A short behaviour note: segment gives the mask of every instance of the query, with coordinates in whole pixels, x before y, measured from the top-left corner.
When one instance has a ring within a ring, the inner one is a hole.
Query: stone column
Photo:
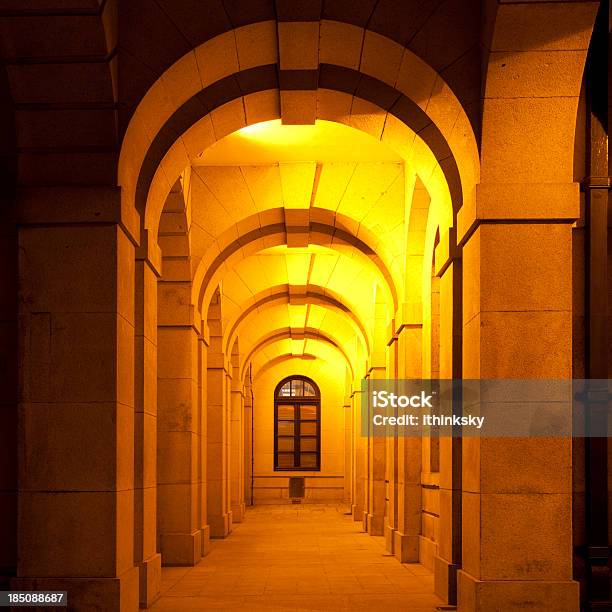
[[[463,250],[463,365],[465,379],[523,378],[571,379],[572,369],[572,224],[579,214],[578,186],[573,184],[517,185],[480,184],[476,210],[460,213],[459,227]],[[571,439],[489,439],[463,438],[463,568],[458,574],[458,609],[463,612],[516,609],[527,606],[540,611],[571,612],[578,611],[578,584],[572,581]]]
[[[377,294],[371,325],[373,333],[373,348],[366,377],[368,381],[368,397],[363,399],[368,407],[368,423],[366,485],[366,507],[364,513],[363,529],[372,535],[384,535],[384,524],[386,499],[386,437],[372,435],[372,409],[370,400],[371,394],[371,381],[386,378],[387,342],[388,322],[386,318],[387,309],[385,304]]]
[[[3,544],[0,548],[0,585],[5,589],[10,578],[15,575],[17,560],[17,508],[18,486],[18,454],[17,450],[18,390],[18,328],[17,309],[18,297],[17,274],[17,231],[13,214],[14,203],[1,200],[0,205],[3,211],[0,215],[0,361],[3,365],[0,369],[0,388],[2,392],[0,399],[0,480],[0,507],[2,511],[0,522],[0,540]]]
[[[236,372],[237,368],[234,368],[235,374],[232,382],[230,426],[231,441],[230,448],[230,499],[232,515],[232,521],[237,523],[242,522],[245,512],[244,489],[244,391],[239,387],[239,380]]]
[[[386,469],[386,437],[372,435],[371,423],[372,413],[368,414],[369,432],[367,443],[367,506],[364,516],[363,527],[371,535],[384,536],[385,502],[386,485],[385,481]],[[386,378],[386,367],[371,367],[367,379],[369,380],[382,379]],[[372,403],[368,402],[368,407]]]
[[[347,384],[347,392],[344,397],[343,409],[344,417],[344,487],[343,500],[345,504],[350,504],[352,499],[353,481],[353,472],[354,468],[353,459],[353,447],[354,441],[352,403],[350,393],[350,380]]]
[[[229,360],[225,367],[226,376],[225,393],[225,409],[223,414],[225,435],[224,442],[224,459],[227,471],[224,481],[225,487],[225,498],[227,502],[227,507],[229,519],[229,530],[231,533],[233,522],[232,502],[231,479],[232,453],[232,430],[231,426],[232,400],[233,368]]]
[[[161,272],[161,253],[146,230],[142,235],[141,244],[136,253],[135,330],[135,464],[134,527],[134,561],[139,569],[140,606],[147,607],[152,604],[159,595],[161,584],[161,556],[157,551],[157,341],[157,279]]]
[[[229,507],[228,486],[228,421],[227,417],[228,405],[228,366],[222,351],[221,323],[219,317],[214,316],[216,310],[220,310],[219,304],[210,304],[209,311],[210,345],[208,354],[207,375],[207,509],[211,538],[225,538],[231,532],[231,511]]]
[[[198,403],[200,407],[200,431],[198,452],[199,460],[198,482],[199,492],[198,508],[199,512],[199,522],[201,534],[201,553],[203,557],[210,552],[210,529],[208,522],[207,502],[208,498],[207,481],[207,456],[208,452],[207,443],[208,438],[207,411],[206,407],[208,378],[207,371],[207,361],[209,342],[208,328],[203,324],[203,331],[199,340],[198,394]]]
[[[122,207],[119,188],[54,188],[30,189],[20,194],[19,266],[20,272],[20,383],[18,576],[11,585],[14,590],[67,590],[69,604],[72,609],[87,609],[93,604],[104,610],[137,611],[139,570],[134,566],[134,246],[138,238],[138,222]]]
[[[200,502],[199,471],[199,458],[201,415],[201,407],[198,401],[198,379],[200,331],[196,325],[200,322],[191,303],[191,283],[187,275],[173,280],[160,280],[158,284],[159,315],[158,326],[158,391],[159,413],[158,440],[158,524],[162,564],[167,565],[193,565],[200,560],[202,552],[202,542],[201,525],[198,511]]]
[[[247,505],[252,505],[252,466],[251,462],[253,441],[252,434],[252,420],[253,416],[252,412],[253,408],[252,385],[250,371],[246,376],[245,383],[244,406],[244,434],[245,438],[244,447],[244,497]]]
[[[397,519],[398,513],[398,430],[397,426],[393,426],[387,425],[386,450],[386,473],[385,477],[386,491],[386,501],[385,522],[384,529],[386,550],[393,555],[394,552],[395,535],[398,525]],[[390,328],[391,339],[388,344],[387,359],[387,372],[390,377],[397,379],[397,337]]]
[[[434,574],[435,592],[450,604],[456,604],[457,572],[461,565],[461,494],[462,438],[444,436],[439,439],[439,506],[440,507],[437,554],[434,559]],[[462,291],[462,271],[461,252],[456,248],[454,232],[443,236],[436,252],[436,272],[440,278],[440,379],[462,379],[462,311],[461,307]],[[456,400],[457,405],[461,400],[459,395]]]
[[[158,240],[163,253],[163,276],[158,285],[158,377],[159,417],[158,440],[158,518],[160,545],[163,565],[193,565],[199,561],[202,551],[200,479],[201,475],[200,456],[202,413],[201,398],[199,394],[200,362],[199,354],[201,318],[192,303],[192,265],[189,232],[189,202],[178,180],[167,199],[160,222]]]
[[[363,432],[362,415],[362,404],[361,406],[362,392],[361,388],[352,392],[351,397],[353,420],[353,438],[354,442],[353,463],[353,472],[352,503],[351,510],[354,521],[362,521],[364,516],[366,497],[365,489],[367,484],[367,432]]]
[[[420,437],[400,435],[398,441],[398,526],[394,536],[394,553],[398,561],[416,563],[419,559],[419,537],[421,533],[421,509],[422,499],[421,476],[422,443]],[[420,304],[413,305],[405,304],[402,308],[402,316],[397,330],[398,344],[398,377],[404,379],[420,379],[422,375],[422,317]]]

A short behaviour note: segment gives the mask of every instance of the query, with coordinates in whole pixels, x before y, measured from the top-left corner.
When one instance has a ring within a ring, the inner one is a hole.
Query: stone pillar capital
[[[140,244],[136,249],[136,261],[142,261],[148,265],[159,279],[162,275],[162,255],[161,250],[154,236],[150,230],[146,229],[142,229],[140,234],[141,238]]]
[[[227,375],[229,374],[227,361],[222,353],[211,351],[208,356],[208,360],[207,367],[208,370],[217,370],[223,372]]]
[[[384,378],[386,374],[386,367],[382,365],[371,365],[367,371],[366,378],[377,379]]]
[[[157,325],[159,329],[172,330],[193,330],[200,339],[201,337],[201,331],[197,325],[197,321],[190,318],[183,321],[178,321],[171,324],[165,323]]]
[[[140,216],[134,207],[123,200],[120,187],[97,186],[93,187],[75,186],[63,186],[59,187],[34,187],[20,188],[17,193],[17,223],[21,225],[118,224],[136,247],[141,241],[141,223]]]
[[[453,227],[445,231],[440,240],[435,250],[434,259],[434,272],[437,277],[442,277],[445,272],[454,260],[461,259],[462,255],[461,247],[457,243],[457,229]]]
[[[476,197],[474,203],[466,204],[457,214],[457,244],[462,247],[469,239],[479,225],[497,223],[574,223],[580,216],[579,183],[567,182],[569,183],[482,183],[476,186]]]
[[[418,302],[405,302],[401,303],[395,316],[395,323],[396,327],[395,334],[398,338],[401,332],[406,328],[422,327],[422,304],[419,300]]]

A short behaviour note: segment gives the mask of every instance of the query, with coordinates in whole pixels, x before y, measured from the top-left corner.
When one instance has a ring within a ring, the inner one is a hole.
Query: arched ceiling
[[[160,243],[168,255],[164,260],[172,275],[189,265],[190,275],[179,277],[183,285],[191,280],[192,304],[205,320],[211,298],[220,289],[222,302],[220,326],[225,355],[237,338],[240,342],[240,364],[244,370],[271,342],[291,338],[295,352],[296,339],[319,340],[308,353],[316,356],[326,340],[343,358],[353,375],[363,375],[374,349],[375,317],[391,322],[406,296],[407,243],[410,232],[427,232],[429,203],[422,214],[411,213],[415,182],[411,167],[384,143],[349,126],[320,121],[308,126],[286,126],[271,120],[231,134],[203,152],[171,190],[160,227]],[[178,296],[176,283],[170,293]],[[181,192],[177,202],[177,185]]]
[[[310,329],[346,355],[350,338],[367,347],[369,315],[359,301],[371,303],[376,293],[391,317],[405,297],[407,173],[418,173],[435,203],[432,210],[446,214],[445,226],[452,224],[452,204],[459,207],[477,174],[477,152],[467,110],[447,82],[469,82],[460,60],[473,60],[478,51],[478,28],[470,18],[459,30],[454,25],[465,10],[465,1],[445,0],[424,9],[421,2],[367,2],[367,7],[331,2],[294,2],[282,0],[209,0],[205,12],[182,0],[95,2],[76,0],[54,21],[54,10],[10,8],[7,18],[13,28],[33,27],[40,32],[43,61],[37,61],[32,48],[4,49],[18,60],[8,68],[10,86],[23,104],[43,103],[45,89],[57,96],[58,123],[72,121],[74,128],[64,130],[73,140],[60,149],[46,150],[43,139],[23,156],[22,177],[29,184],[45,184],[56,170],[69,167],[75,174],[69,181],[105,183],[115,167],[117,147],[124,134],[118,171],[124,209],[135,205],[155,239],[164,202],[186,167],[191,168],[183,218],[189,229],[188,241],[164,231],[163,245],[187,244],[197,306],[206,306],[219,283],[226,295],[240,304],[267,290],[265,286],[249,287],[250,298],[230,271],[253,255],[276,245],[292,251],[318,245],[332,251],[337,261],[329,275],[323,253],[282,253],[288,277],[275,283],[293,287],[301,256],[312,265],[313,285],[345,298],[354,317],[343,317],[329,304],[312,303],[309,316],[317,325],[293,321],[304,308],[291,302],[291,288],[285,306],[260,307],[248,317],[268,331]],[[244,127],[281,117],[284,123],[311,123],[325,118],[361,131],[301,144],[308,154],[296,155],[296,136],[291,137],[289,157],[270,144],[271,130],[267,134],[269,168],[262,168],[262,154],[249,158],[246,143],[258,143],[259,129],[251,127],[236,137],[242,138],[241,158],[231,154],[233,136],[207,151],[207,147]],[[98,129],[94,113],[71,114],[71,99],[82,109],[100,111],[98,121],[114,123]],[[59,29],[72,16],[81,36],[62,37]],[[48,41],[66,40],[60,54],[56,44],[45,47],[45,24],[53,34]],[[435,46],[441,31],[448,33],[443,47]],[[41,152],[49,164],[34,163]],[[72,164],[79,148],[81,166]],[[98,175],[82,165],[88,159]],[[320,339],[308,338],[317,346],[326,344]],[[97,133],[105,139],[93,143]]]
[[[205,148],[236,130],[269,119],[282,118],[284,124],[312,124],[317,119],[328,119],[348,124],[389,143],[403,159],[412,158],[416,170],[425,182],[440,183],[447,205],[457,210],[464,200],[471,201],[478,172],[478,152],[465,109],[441,76],[412,51],[391,40],[369,31],[357,28],[342,22],[259,22],[216,37],[186,54],[162,75],[145,96],[132,119],[123,144],[119,168],[119,181],[129,202],[134,198],[137,209],[145,213],[144,225],[155,232],[165,195],[182,168],[193,163]]]
[[[283,337],[280,333],[277,338],[264,341],[253,354],[248,363],[251,365],[252,371],[255,376],[264,368],[270,368],[285,360],[284,358],[290,358],[299,365],[300,373],[307,375],[314,370],[323,367],[339,370],[345,374],[347,367],[350,373],[350,365],[346,357],[333,343],[321,338],[311,337],[304,339],[292,339],[288,334]],[[241,380],[243,380],[247,370],[244,366],[241,372]],[[312,376],[315,380],[317,376]]]
[[[232,134],[204,152],[199,161],[184,177],[184,200],[188,208],[194,302],[205,319],[209,302],[219,287],[222,302],[221,323],[225,355],[239,338],[242,371],[265,350],[268,359],[271,345],[292,346],[292,354],[321,357],[321,350],[332,350],[344,360],[352,375],[363,374],[373,345],[372,334],[376,294],[379,307],[385,304],[387,318],[393,317],[401,297],[405,248],[405,164],[384,144],[350,127],[320,122],[312,126],[282,126],[276,121]]]
[[[404,299],[403,262],[407,213],[397,224],[391,191],[400,183],[389,183],[374,195],[384,182],[385,172],[375,173],[380,183],[361,203],[354,198],[348,212],[332,189],[343,182],[335,176],[323,191],[327,169],[375,164],[377,159],[351,159],[349,150],[321,162],[312,155],[305,162],[315,163],[316,193],[330,193],[331,205],[314,198],[312,206],[288,205],[281,183],[282,200],[259,207],[255,197],[234,197],[228,211],[210,185],[215,153],[200,155],[209,146],[241,128],[281,117],[285,123],[312,123],[318,119],[349,125],[388,145],[394,154],[380,162],[403,165],[418,175],[430,197],[425,244],[431,246],[436,230],[450,227],[459,206],[475,207],[474,187],[480,177],[479,115],[494,117],[483,133],[483,158],[489,168],[484,178],[491,182],[530,177],[528,182],[571,180],[571,147],[564,146],[574,132],[577,100],[596,2],[484,3],[488,12],[480,20],[480,0],[360,0],[206,0],[205,7],[190,0],[49,0],[45,2],[4,1],[0,10],[1,50],[6,77],[1,97],[14,117],[18,183],[22,186],[87,185],[121,187],[122,210],[138,208],[156,237],[160,213],[179,175],[190,166],[213,196],[201,207],[196,196],[186,217],[190,227],[190,271],[205,294],[238,261],[273,245],[304,246],[320,244],[346,255],[369,258],[385,281],[377,285],[392,294],[395,307]],[[531,66],[526,54],[560,49],[580,52],[570,67],[563,53],[553,53],[545,68],[536,68],[543,88],[537,100],[548,111],[548,87],[561,72],[567,76],[567,104],[556,107],[555,123],[508,90],[508,71]],[[537,145],[553,154],[540,156],[542,166],[519,167],[524,153],[523,147]],[[224,161],[227,175],[252,163],[246,158]],[[270,166],[290,161],[277,151],[269,157]],[[486,87],[481,87],[481,66],[486,69]],[[531,139],[515,137],[526,131],[537,136]],[[511,117],[511,129],[496,117]],[[369,181],[358,189],[368,194]],[[226,271],[217,264],[225,258]],[[500,149],[501,140],[512,145]],[[237,217],[224,225],[237,209]]]
[[[291,352],[296,355],[311,353],[321,357],[318,351],[323,346],[331,346],[340,355],[351,371],[351,378],[365,373],[365,360],[360,364],[358,342],[346,321],[339,318],[335,319],[339,326],[335,328],[328,324],[323,326],[322,322],[325,312],[309,314],[309,310],[316,310],[317,306],[307,306],[281,305],[271,309],[268,313],[255,315],[251,318],[253,325],[244,329],[244,344],[241,337],[242,365],[241,373],[247,367],[257,353],[267,346],[287,340],[291,341]],[[304,327],[303,323],[310,318],[319,327]],[[278,321],[289,320],[289,327],[280,327]]]
[[[327,288],[311,284],[299,286],[286,284],[271,286],[257,294],[241,302],[236,301],[235,296],[231,295],[231,281],[223,286],[230,286],[226,295],[226,312],[224,348],[226,353],[244,324],[250,324],[248,317],[255,313],[260,314],[270,308],[279,304],[283,304],[301,306],[306,304],[319,306],[337,313],[343,316],[351,326],[354,334],[368,353],[372,345],[371,331],[367,325],[368,317],[373,309],[370,302],[366,299],[362,299],[361,304],[355,304],[356,308],[348,305],[350,302]],[[366,286],[366,290],[371,290],[373,286]]]
[[[228,329],[251,304],[254,297],[278,293],[275,287],[283,287],[283,292],[290,294],[296,299],[306,299],[307,293],[312,297],[318,293],[340,302],[363,324],[372,317],[371,297],[377,285],[381,287],[390,316],[394,313],[394,305],[391,294],[377,268],[358,252],[347,252],[312,245],[304,248],[292,249],[282,246],[264,249],[253,255],[244,258],[234,265],[223,266],[219,277],[226,303],[225,317]]]
[[[349,93],[320,89],[316,103],[317,112],[311,122],[326,120],[348,125],[369,134],[393,149],[421,178],[429,190],[440,202],[441,210],[447,209],[452,224],[453,213],[459,209],[464,201],[471,202],[478,173],[478,154],[473,136],[465,123],[465,116],[460,120],[455,116],[449,121],[451,133],[445,137],[427,118],[412,128],[408,116],[396,116],[385,108]],[[144,219],[144,226],[155,234],[164,200],[173,182],[185,167],[199,164],[202,151],[227,135],[260,122],[281,118],[277,89],[243,95],[224,104],[214,111],[202,117],[194,116],[192,124],[188,122],[181,111],[182,124],[164,132],[166,141],[150,143],[137,180],[124,163],[120,163],[120,176],[124,198],[133,203],[132,196]],[[143,151],[147,143],[137,143],[134,135],[128,133],[121,157],[137,164],[139,147]],[[447,114],[462,113],[455,100],[454,110],[444,109]],[[176,136],[175,130],[181,132],[182,136]],[[459,156],[455,160],[453,148]]]
[[[322,253],[312,259],[313,285],[346,298],[351,315],[334,321],[337,311],[328,304],[312,303],[313,330],[319,334],[328,326],[365,348],[370,342],[366,308],[354,305],[370,301],[375,292],[391,317],[405,297],[406,165],[419,174],[442,211],[463,200],[454,152],[472,138],[464,110],[435,67],[408,46],[404,34],[383,26],[390,15],[373,4],[368,20],[354,22],[354,7],[326,9],[321,3],[266,2],[208,1],[205,20],[190,3],[132,0],[79,6],[80,26],[96,23],[95,42],[103,33],[106,55],[96,47],[96,63],[83,62],[82,74],[70,67],[77,56],[54,71],[57,84],[70,74],[74,83],[90,82],[85,103],[97,110],[96,96],[101,93],[100,124],[109,116],[116,124],[99,129],[93,113],[71,114],[70,99],[74,92],[68,82],[56,101],[75,126],[64,131],[80,143],[78,165],[70,143],[61,150],[40,150],[50,164],[22,164],[24,181],[30,184],[45,184],[63,166],[75,171],[68,181],[106,183],[113,170],[117,147],[131,118],[122,146],[118,172],[123,210],[136,205],[152,240],[157,239],[160,213],[180,174],[190,167],[184,211],[169,212],[181,221],[167,224],[158,234],[166,255],[165,266],[185,284],[185,265],[189,266],[193,283],[192,304],[205,308],[220,282],[225,296],[239,291],[226,274],[248,257],[274,246],[305,249],[317,244],[335,253],[337,263],[327,276]],[[248,158],[246,143],[258,143],[258,127],[242,133],[241,157],[232,156],[231,134],[240,128],[280,117],[284,123],[308,123],[331,118],[337,135],[300,147],[309,153],[296,156],[296,136],[292,135],[289,157],[270,145],[270,129],[267,138],[268,157]],[[35,61],[30,60],[10,70],[12,87],[34,102],[39,92],[32,89]],[[297,326],[290,321],[299,305],[291,302],[292,272],[281,283],[290,286],[285,313],[274,325],[289,330],[308,328],[308,320]],[[86,139],[97,130],[107,138],[89,147]],[[426,21],[448,13],[433,7],[422,25],[427,32]],[[70,54],[87,40],[74,37],[68,46]],[[188,225],[188,240],[176,233],[173,226]],[[422,13],[397,6],[393,9],[416,18]],[[260,315],[261,307],[250,316],[268,323],[273,318]],[[53,58],[47,56],[45,72],[52,77]],[[298,261],[297,253],[285,257],[286,262]],[[34,160],[39,153],[30,148],[27,154]],[[430,45],[419,43],[414,49],[427,50]],[[353,271],[361,267],[368,280]],[[257,286],[252,296],[267,290]],[[263,158],[272,168],[261,168]],[[43,19],[38,26],[44,39]],[[219,146],[205,151],[215,141]],[[435,101],[443,100],[443,111]]]
[[[292,247],[317,244],[345,250],[352,256],[359,250],[379,268],[397,303],[403,284],[402,259],[405,248],[405,168],[388,148],[373,139],[347,127],[319,121],[316,126],[302,126],[303,141],[292,144],[296,126],[280,126],[274,121],[246,134],[233,134],[201,157],[214,165],[202,165],[192,168],[189,187],[192,214],[191,237],[198,267],[194,272],[194,291],[202,284],[213,287],[219,276],[216,267],[236,265],[230,258],[240,248],[243,255],[276,244],[287,244]],[[325,143],[333,143],[345,138],[349,144],[359,145],[360,157],[370,161],[339,160],[339,155],[350,153],[350,149],[338,147],[330,156]],[[264,150],[268,135],[273,140],[265,163],[257,162],[259,151]],[[234,165],[237,159],[244,159],[249,165]],[[275,157],[281,158],[275,162],[267,163]],[[241,150],[245,142],[248,151]]]

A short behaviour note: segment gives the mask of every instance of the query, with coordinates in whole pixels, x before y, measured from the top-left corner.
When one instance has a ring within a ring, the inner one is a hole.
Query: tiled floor
[[[162,596],[152,608],[157,611],[210,610],[385,610],[419,612],[433,612],[441,602],[433,594],[433,578],[421,565],[402,565],[385,553],[383,539],[362,533],[360,525],[344,514],[345,508],[340,506],[302,505],[264,506],[249,509],[244,523],[237,525],[229,538],[213,541],[211,553],[194,568],[164,568],[162,575]]]

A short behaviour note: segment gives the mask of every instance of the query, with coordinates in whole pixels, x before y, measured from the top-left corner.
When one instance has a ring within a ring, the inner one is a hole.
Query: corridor
[[[372,610],[376,609],[405,610],[412,612],[433,612],[442,601],[433,595],[433,576],[419,564],[401,564],[393,557],[385,554],[383,537],[370,537],[361,531],[361,524],[353,521],[342,505],[260,505],[248,510],[245,522],[236,526],[231,536],[224,540],[213,540],[211,553],[195,567],[162,568],[162,596],[151,608],[157,611],[170,611],[219,609],[232,610]]]
[[[600,413],[606,396],[555,391],[542,381],[612,380],[612,175],[609,151],[610,0],[0,0],[0,425],[0,591],[63,592],[69,612],[117,612],[203,610],[385,610],[481,612],[572,612],[612,608],[612,442],[602,437],[551,435],[570,424],[572,398]],[[403,384],[437,400],[417,416],[400,405],[379,405],[377,391],[403,395]],[[488,432],[454,424],[452,431],[427,422],[430,415],[486,417]],[[476,386],[478,381],[512,381],[522,387],[498,400]],[[521,381],[533,381],[551,397],[535,401]]]

